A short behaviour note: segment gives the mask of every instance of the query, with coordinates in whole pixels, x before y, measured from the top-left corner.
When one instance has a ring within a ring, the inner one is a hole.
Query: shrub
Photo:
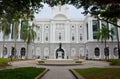
[[[12,60],[9,58],[0,58],[0,67],[9,66],[8,62],[10,62]],[[15,61],[22,60],[20,59],[13,58],[12,61]]]
[[[82,63],[82,61],[78,61],[80,60],[76,61],[74,62],[76,63]]]
[[[111,59],[107,61],[110,62],[110,65],[115,65],[120,66],[120,59]]]
[[[9,64],[7,63],[11,60],[7,58],[0,58],[0,66],[4,67],[2,66],[8,66]]]
[[[45,61],[41,60],[37,62],[40,63],[38,64],[45,63]]]

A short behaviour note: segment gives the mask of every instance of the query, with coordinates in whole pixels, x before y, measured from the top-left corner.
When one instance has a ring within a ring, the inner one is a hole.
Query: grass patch
[[[120,70],[120,68],[89,68],[85,69],[74,69],[74,70],[84,77],[86,79],[120,79],[120,74],[119,76]]]
[[[41,68],[31,67],[25,67],[23,68],[18,68],[12,69],[0,70],[0,79],[34,79],[34,78],[45,70],[45,68]]]
[[[10,62],[12,60],[9,58],[0,58],[0,67],[9,66],[8,62]],[[17,59],[13,58],[12,61],[13,61],[17,61],[22,59]]]
[[[110,59],[107,61],[111,63],[109,64],[112,65],[120,66],[120,59]]]
[[[0,67],[6,66],[10,65],[7,63],[12,59],[8,58],[0,58]]]

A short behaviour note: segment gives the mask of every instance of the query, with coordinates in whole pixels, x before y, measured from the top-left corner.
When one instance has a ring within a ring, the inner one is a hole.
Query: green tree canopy
[[[100,19],[101,19],[100,17],[102,17],[102,19],[103,20],[107,21],[112,24],[118,27],[120,27],[120,26],[113,22],[116,22],[119,18],[120,20],[120,0],[8,0],[10,1],[6,0],[2,0],[0,3],[0,14],[1,14],[0,16],[2,16],[2,14],[7,14],[8,21],[12,21],[10,20],[13,19],[17,16],[17,18],[26,17],[31,16],[33,19],[33,15],[36,11],[36,13],[40,11],[38,10],[43,7],[43,3],[46,3],[50,5],[50,6],[54,6],[59,4],[63,5],[66,4],[70,4],[76,7],[77,8],[81,8],[81,6],[84,10],[83,14],[88,14],[88,13],[93,15]],[[32,12],[32,16],[31,14]]]
[[[31,12],[34,12],[32,13],[36,12],[37,13],[42,6],[43,8],[43,6],[42,2],[41,4],[42,0],[2,0],[0,3],[0,15],[1,13],[0,17],[4,16],[2,15],[4,14],[8,15],[5,17],[7,18],[9,22],[13,19],[16,18],[16,15],[18,19],[22,17],[24,17],[31,16]]]

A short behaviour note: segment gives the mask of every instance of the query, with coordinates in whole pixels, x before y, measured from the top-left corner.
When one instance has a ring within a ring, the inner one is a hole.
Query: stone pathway
[[[43,79],[76,79],[70,71],[64,67],[53,67],[55,68],[50,68],[50,72],[49,70],[42,78]]]

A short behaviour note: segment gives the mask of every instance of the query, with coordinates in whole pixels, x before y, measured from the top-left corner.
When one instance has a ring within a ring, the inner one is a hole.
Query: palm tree
[[[19,21],[13,21],[13,33],[14,45],[14,53],[16,54],[17,53],[16,48],[16,41],[18,37],[18,29]]]
[[[24,24],[22,24],[23,26],[22,27],[23,35],[22,39],[27,43],[27,47],[26,58],[28,58],[28,48],[29,44],[35,40],[36,36],[36,32],[34,30],[34,25],[32,24],[31,26],[27,20],[26,21],[25,19]]]
[[[9,35],[10,33],[10,28],[11,24],[6,20],[8,19],[2,18],[0,25],[3,35],[3,58],[4,56],[4,49],[5,37]]]
[[[108,26],[102,26],[102,28],[98,31],[97,36],[97,40],[100,40],[101,39],[102,43],[104,40],[105,45],[105,47],[104,54],[106,50],[106,45],[107,39],[108,41],[110,37],[112,41],[113,40],[114,30],[112,28],[110,31]],[[108,56],[104,57],[107,58],[107,57]]]

